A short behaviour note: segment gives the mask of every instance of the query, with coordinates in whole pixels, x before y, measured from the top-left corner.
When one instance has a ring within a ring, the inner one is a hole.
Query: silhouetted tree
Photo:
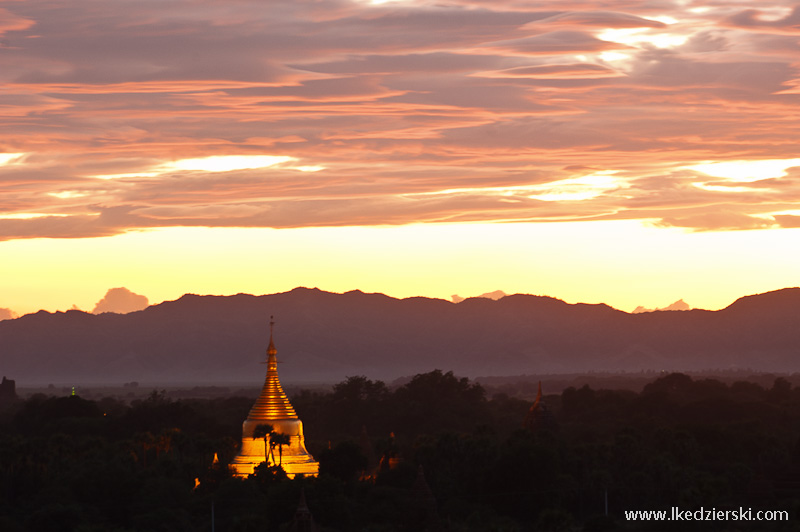
[[[389,392],[385,384],[381,381],[373,381],[362,375],[349,377],[344,381],[335,385],[331,397],[332,401],[379,401],[386,398]]]
[[[264,443],[265,451],[265,462],[270,463],[271,447],[268,447],[271,435],[274,433],[274,429],[273,425],[269,424],[258,424],[255,428],[253,434],[253,439],[263,439]],[[274,464],[274,456],[272,461]]]
[[[397,427],[393,430],[399,435],[408,435],[412,437],[420,434],[435,433],[444,430],[472,431],[476,426],[486,424],[486,401],[484,389],[478,383],[470,383],[469,379],[455,377],[452,371],[444,373],[439,369],[428,373],[415,375],[410,382],[395,391],[392,397]]]
[[[270,437],[270,448],[273,449],[276,445],[279,450],[279,460],[278,465],[281,466],[282,464],[282,446],[290,444],[290,435],[276,432],[272,432],[269,437]],[[273,455],[273,463],[274,461],[274,453]]]
[[[367,468],[367,460],[358,444],[352,441],[345,441],[337,444],[330,449],[325,450],[319,455],[320,469],[320,474],[333,476],[345,482],[353,482]]]

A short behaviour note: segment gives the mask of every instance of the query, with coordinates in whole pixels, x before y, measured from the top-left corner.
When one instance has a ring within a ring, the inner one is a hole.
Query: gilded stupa
[[[243,425],[241,450],[230,464],[236,476],[245,477],[254,472],[255,467],[266,461],[264,438],[253,438],[257,425],[269,424],[275,433],[289,436],[289,443],[273,450],[276,460],[291,479],[298,474],[309,476],[317,475],[319,465],[305,448],[302,422],[298,417],[279,381],[277,369],[277,352],[273,340],[274,321],[271,320],[269,345],[267,351],[267,370],[266,379],[260,394]]]

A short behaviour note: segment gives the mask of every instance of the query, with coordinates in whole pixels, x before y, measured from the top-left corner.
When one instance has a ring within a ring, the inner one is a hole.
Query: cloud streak
[[[413,0],[376,5],[357,1],[271,2],[153,2],[77,0],[68,11],[48,2],[11,2],[2,7],[0,33],[0,240],[100,236],[167,226],[288,227],[398,224],[451,221],[539,221],[631,219],[700,231],[798,227],[797,215],[788,213],[800,198],[798,175],[794,168],[798,135],[797,7],[776,1],[767,8],[722,0],[698,8],[684,2],[452,2],[443,7]],[[780,166],[778,174],[765,168],[764,177],[724,178],[701,171],[717,163],[744,162],[758,172],[758,162]]]

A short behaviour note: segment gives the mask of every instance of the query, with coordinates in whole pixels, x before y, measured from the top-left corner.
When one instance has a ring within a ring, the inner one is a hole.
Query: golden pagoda
[[[289,443],[274,450],[274,455],[279,457],[278,462],[291,479],[298,474],[313,476],[317,475],[319,465],[305,448],[302,422],[298,417],[279,381],[277,369],[277,351],[274,345],[272,332],[274,323],[271,319],[270,324],[270,338],[267,353],[267,370],[266,379],[260,395],[251,409],[243,425],[241,450],[230,464],[235,476],[245,477],[254,472],[255,467],[267,460],[265,456],[265,444],[263,438],[253,438],[257,425],[267,424],[273,427],[273,432],[289,436]]]

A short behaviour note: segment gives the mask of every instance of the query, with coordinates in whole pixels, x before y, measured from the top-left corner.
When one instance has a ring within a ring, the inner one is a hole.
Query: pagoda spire
[[[260,395],[250,412],[248,419],[267,422],[277,419],[298,419],[297,415],[282,387],[278,376],[277,365],[277,350],[274,344],[273,336],[274,330],[274,317],[270,316],[270,337],[267,352],[267,375]]]

